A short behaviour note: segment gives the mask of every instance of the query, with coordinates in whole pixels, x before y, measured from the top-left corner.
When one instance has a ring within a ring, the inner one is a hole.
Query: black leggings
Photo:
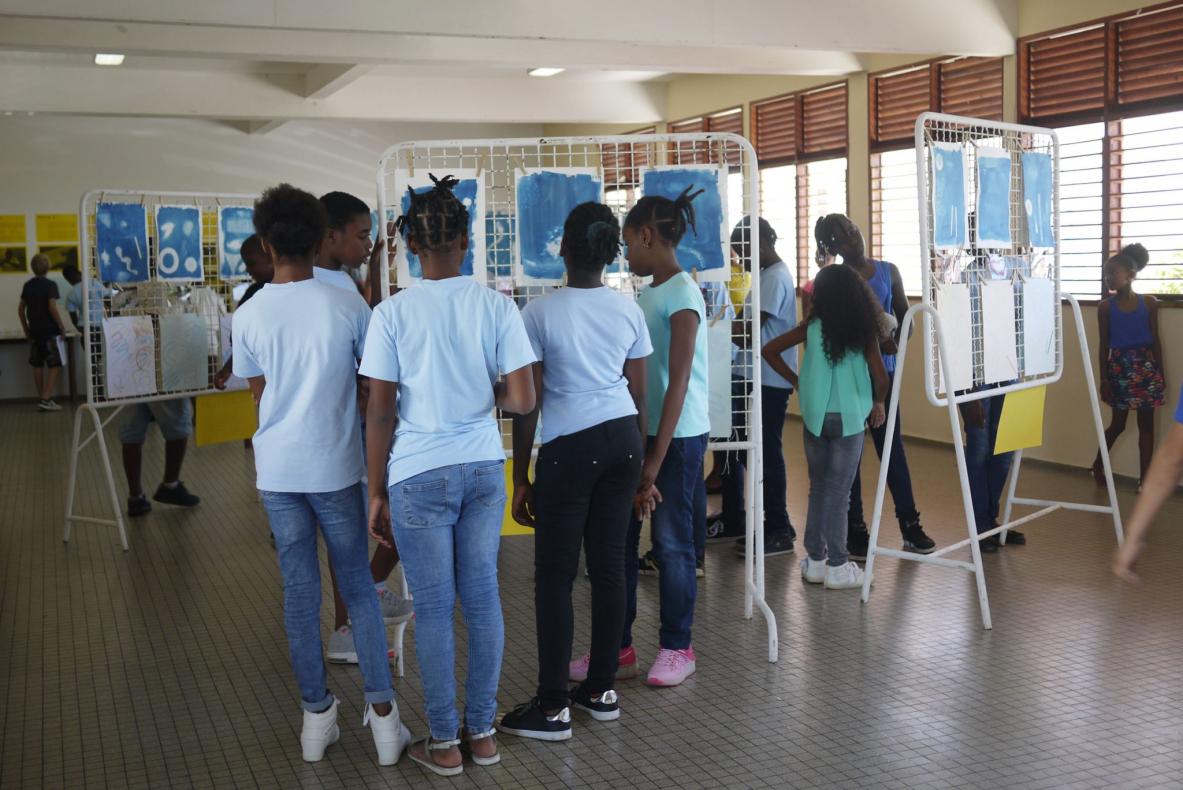
[[[613,688],[625,617],[626,601],[624,555],[633,498],[639,482],[643,456],[642,443],[636,416],[608,421],[579,432],[554,439],[540,448],[535,475],[536,540],[535,545],[535,599],[539,665],[538,697],[545,710],[569,705],[568,666],[571,657],[573,633],[572,585],[577,575],[580,547],[585,545],[592,600],[591,662],[585,685],[594,695]]]

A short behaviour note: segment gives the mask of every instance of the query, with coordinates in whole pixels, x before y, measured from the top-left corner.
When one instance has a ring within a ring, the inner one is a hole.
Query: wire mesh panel
[[[926,112],[916,120],[915,141],[924,304],[936,307],[948,338],[966,338],[969,360],[959,358],[956,340],[950,340],[951,369],[963,372],[954,382],[945,382],[939,365],[937,332],[930,315],[925,313],[925,392],[933,405],[943,405],[951,389],[960,401],[1056,382],[1063,371],[1063,339],[1060,303],[1059,145],[1055,130]],[[937,208],[937,176],[949,154],[959,153],[964,180],[962,214],[946,200]],[[999,200],[982,200],[984,158],[1000,162],[1007,169],[1004,207]],[[988,304],[987,290],[1000,281],[1009,281],[1013,286],[1013,316],[1007,305]],[[968,313],[950,309],[949,286],[968,286]],[[1034,159],[1029,154],[1045,155],[1050,164],[1049,182],[1040,189]],[[1008,346],[1013,330],[1013,358],[1002,359],[1005,374],[998,371],[999,346]],[[966,316],[962,325],[947,318]],[[1035,293],[1051,295],[1037,303]],[[1051,205],[1041,205],[1044,194]]]
[[[708,324],[713,341],[711,446],[715,449],[749,450],[757,446],[758,400],[748,396],[759,387],[758,375],[759,335],[751,315],[743,314],[743,304],[728,305],[733,264],[752,271],[750,301],[758,304],[759,274],[750,257],[758,253],[758,244],[752,244],[750,228],[758,226],[758,172],[753,148],[743,137],[729,133],[661,134],[650,134],[595,138],[558,138],[470,141],[410,142],[389,148],[379,163],[378,190],[383,239],[392,231],[388,223],[403,213],[403,198],[408,188],[419,189],[447,175],[476,180],[480,198],[467,206],[484,216],[471,226],[484,238],[470,241],[470,247],[483,252],[483,260],[473,262],[473,276],[514,299],[520,307],[564,284],[561,266],[538,278],[523,261],[517,188],[524,177],[543,171],[590,175],[598,190],[595,198],[614,209],[622,223],[626,213],[643,196],[647,174],[663,169],[687,167],[701,173],[701,186],[717,186],[723,210],[719,228],[707,227],[721,218],[708,218],[699,206],[698,227],[686,236],[720,238],[719,260],[701,261],[679,248],[679,260],[693,275],[706,295]],[[383,280],[384,294],[415,285],[417,275],[404,250],[390,254]],[[630,273],[624,254],[606,269],[605,284],[634,297],[647,281]],[[732,230],[745,215],[753,218],[741,232],[741,243],[734,251],[728,241]],[[559,218],[557,230],[544,243],[557,256],[562,222]],[[504,447],[511,447],[511,420],[501,419]],[[469,198],[458,189],[456,195],[467,202]]]
[[[236,290],[243,290],[250,281],[240,263],[239,246],[253,231],[248,225],[254,195],[94,190],[83,196],[80,207],[83,320],[87,401],[92,405],[118,405],[191,396],[213,391],[213,380],[228,354],[228,322],[222,320],[234,309]]]

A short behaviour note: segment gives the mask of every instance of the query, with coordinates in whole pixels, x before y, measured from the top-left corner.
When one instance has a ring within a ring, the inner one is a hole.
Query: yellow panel
[[[248,389],[230,392],[204,395],[196,397],[196,445],[201,446],[251,438],[257,429],[257,413],[252,394]]]
[[[0,215],[0,244],[11,245],[24,245],[26,241],[26,219],[24,214],[13,214],[9,215]]]
[[[37,214],[35,219],[36,237],[39,242],[78,242],[79,238],[78,229],[78,216],[74,214]]]
[[[1007,394],[998,430],[994,451],[995,455],[1016,450],[1041,446],[1043,442],[1043,428],[1046,387],[1038,387]]]

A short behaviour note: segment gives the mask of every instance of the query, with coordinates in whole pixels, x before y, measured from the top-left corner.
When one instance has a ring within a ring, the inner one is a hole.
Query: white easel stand
[[[125,552],[129,549],[123,514],[115,485],[113,472],[103,430],[122,410],[122,406],[116,406],[105,420],[100,420],[98,409],[89,403],[85,403],[77,407],[74,424],[63,541],[69,544],[73,522],[113,525],[118,528],[122,548]],[[74,507],[77,484],[77,475],[79,456],[83,450],[93,439],[97,445],[100,452],[112,508],[114,519],[107,519],[75,515]],[[92,433],[82,441],[81,437],[84,415],[89,415],[92,423]]]
[[[1097,393],[1080,306],[1073,294],[1061,294],[1060,299],[1068,302],[1072,308],[1108,490],[1109,506],[1015,497],[1023,451],[1016,451],[1009,477],[1007,499],[1001,525],[983,533],[977,533],[967,472],[963,439],[957,405],[990,395],[978,393],[958,397],[949,392],[944,400],[948,411],[963,501],[968,537],[928,555],[922,555],[880,547],[878,543],[888,470],[901,388],[893,388],[887,418],[887,428],[877,485],[866,564],[866,573],[861,597],[864,604],[869,600],[874,562],[877,555],[969,571],[975,575],[983,627],[988,630],[993,628],[979,541],[997,534],[1004,544],[1007,531],[1062,509],[1108,514],[1112,515],[1118,546],[1123,543],[1123,531]],[[932,306],[918,303],[908,310],[900,330],[900,338],[909,338],[917,315],[924,312],[931,321],[938,344],[938,360],[944,381],[951,381],[946,344],[939,316]],[[953,560],[945,556],[966,546],[971,548],[972,562]],[[1011,521],[1011,514],[1013,505],[1033,506],[1041,509]],[[902,376],[908,349],[906,342],[899,348],[896,376]]]
[[[745,552],[745,586],[744,619],[753,619],[753,604],[757,605],[765,620],[768,636],[768,663],[777,663],[779,656],[779,648],[776,618],[765,600],[765,553],[763,523],[763,499],[762,495],[764,474],[760,448],[756,447],[747,450],[747,462],[745,480],[745,495],[747,519],[745,524],[746,544],[751,550]],[[761,417],[758,393],[752,394],[755,431],[761,430]]]

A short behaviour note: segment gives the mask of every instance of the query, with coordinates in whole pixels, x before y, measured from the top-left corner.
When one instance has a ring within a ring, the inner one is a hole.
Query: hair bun
[[[1121,249],[1120,254],[1125,257],[1133,263],[1136,270],[1140,272],[1149,262],[1149,254],[1145,247],[1139,243],[1132,243],[1125,246]]]

